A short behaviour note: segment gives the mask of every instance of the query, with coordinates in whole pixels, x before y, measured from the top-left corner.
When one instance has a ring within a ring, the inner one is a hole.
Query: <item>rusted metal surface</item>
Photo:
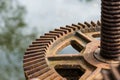
[[[85,24],[78,23],[77,25],[73,24],[70,26],[62,27],[59,29],[55,29],[54,31],[50,31],[50,33],[47,33],[43,36],[42,36],[31,44],[25,53],[24,58],[24,69],[26,77],[29,80],[35,79],[42,80],[80,80],[90,80],[94,78],[98,79],[98,76],[100,76],[99,78],[102,78],[100,71],[101,71],[101,68],[95,68],[97,67],[87,63],[84,58],[84,50],[86,49],[86,45],[92,41],[97,41],[96,38],[100,36],[100,32],[99,34],[100,28],[100,22],[98,21],[97,23],[91,22],[91,24],[86,22],[85,23]],[[62,55],[58,54],[58,52],[67,46],[70,45],[74,47],[79,53],[80,54],[68,54]],[[77,74],[78,73],[80,74]]]
[[[102,20],[101,29],[101,55],[102,57],[110,59],[117,58],[120,56],[120,1],[118,0],[102,0],[102,10],[101,15],[102,13],[101,22]]]
[[[111,69],[109,70],[104,70],[106,69],[102,70],[102,75],[103,73],[104,80],[120,80],[120,65],[115,66],[117,65],[114,64],[111,64]]]
[[[101,21],[102,19],[102,26],[99,20],[96,24],[93,20],[91,23],[85,22],[84,24],[80,23],[76,24],[72,24],[71,26],[67,25],[66,27],[60,27],[60,29],[55,29],[55,30],[45,34],[44,36],[39,36],[41,37],[35,40],[37,41],[32,42],[32,43],[26,51],[24,57],[24,69],[25,75],[27,80],[120,80],[120,69],[119,62],[118,58],[120,57],[120,49],[119,51],[120,45],[120,21],[119,17],[120,17],[119,13],[120,5],[120,1],[116,0],[102,0],[102,16]],[[72,46],[74,49],[78,51],[78,54],[70,53],[72,54],[60,54],[58,53],[69,45]],[[101,42],[100,39],[100,28],[101,30]],[[107,77],[110,76],[112,77]]]

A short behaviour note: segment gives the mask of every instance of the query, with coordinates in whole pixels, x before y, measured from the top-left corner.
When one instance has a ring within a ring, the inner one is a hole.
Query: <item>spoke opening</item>
[[[85,72],[84,68],[83,70],[79,65],[57,65],[56,64],[55,69],[60,75],[68,80],[79,80],[79,79]]]
[[[82,51],[84,47],[80,45],[77,41],[73,40],[71,40],[69,45],[64,48],[57,53],[60,54],[78,54]]]

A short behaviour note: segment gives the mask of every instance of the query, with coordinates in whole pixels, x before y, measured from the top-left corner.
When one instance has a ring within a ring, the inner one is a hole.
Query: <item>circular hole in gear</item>
[[[59,65],[55,66],[55,69],[59,75],[60,74],[63,78],[66,78],[68,80],[79,80],[79,78],[83,75],[85,71],[78,66],[66,65]]]

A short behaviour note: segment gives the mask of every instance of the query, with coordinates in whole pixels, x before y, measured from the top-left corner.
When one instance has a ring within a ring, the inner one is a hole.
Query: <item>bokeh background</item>
[[[101,4],[100,0],[0,0],[0,80],[25,80],[23,69],[23,57],[25,50],[31,42],[37,38],[50,30],[52,30],[61,26],[70,25],[73,23],[83,22],[86,21],[90,22],[91,20],[94,21],[100,20],[100,9]]]

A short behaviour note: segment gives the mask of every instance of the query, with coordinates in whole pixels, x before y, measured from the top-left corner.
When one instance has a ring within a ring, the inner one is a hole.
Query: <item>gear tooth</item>
[[[25,51],[29,51],[41,49],[45,49],[46,50],[47,49],[46,46],[39,46],[41,47],[38,46],[36,47],[30,47]]]
[[[24,58],[27,58],[35,56],[43,55],[44,57],[44,54],[39,53],[41,52],[37,52],[33,54],[28,54],[24,55]]]
[[[66,34],[69,32],[67,30],[59,29],[55,29],[55,31],[60,31],[65,33]]]
[[[58,31],[51,31],[48,33],[52,33],[59,34],[62,36],[64,35],[64,32]]]
[[[94,27],[98,26],[96,24],[96,22],[95,24],[92,20],[91,22],[91,25]]]
[[[68,29],[64,27],[60,27],[61,30],[66,30],[68,34],[68,32],[71,32],[71,29]]]
[[[84,24],[80,23],[77,24],[81,26],[84,28],[86,28],[86,26]]]
[[[43,43],[39,44],[33,44],[28,47],[34,47],[41,46],[45,46],[49,47],[49,44],[47,43]]]
[[[34,63],[32,62],[28,65],[25,66],[24,69],[26,71],[31,69],[35,67],[42,66],[40,65],[46,64],[46,61],[44,60],[40,62],[40,60],[39,58],[37,62],[37,59],[35,63],[35,60]]]
[[[88,30],[90,29],[86,24],[78,23],[78,25],[82,26],[81,32],[85,33],[90,31]]]
[[[49,43],[50,44],[52,42],[45,40],[47,41],[36,41],[32,42],[32,44],[36,44],[43,43]]]
[[[43,48],[47,50],[48,47],[44,45],[43,46],[39,45],[41,46],[37,46],[33,45],[33,47],[31,44],[27,50],[31,50]]]
[[[28,70],[26,72],[28,76],[28,78],[31,78],[29,79],[37,77],[43,74],[49,70],[51,69],[49,69],[47,64],[41,64],[43,65],[38,65],[40,66],[36,65],[35,68],[32,67]],[[46,69],[47,69],[47,70],[46,71]]]
[[[32,74],[36,73],[39,68],[40,70],[38,71],[42,70],[43,65],[45,67],[47,67],[47,65],[45,59],[44,60],[44,55],[41,55],[37,56],[29,57],[25,59],[24,60],[25,64],[24,62],[24,69],[26,74],[27,72],[28,76],[28,77]],[[36,69],[37,69],[37,70],[36,71]],[[46,65],[46,66],[45,66],[45,65]]]
[[[40,44],[34,44],[30,45],[30,47],[32,47],[43,46]]]
[[[27,52],[29,50],[39,49],[39,47],[31,47],[27,48]]]
[[[60,37],[62,35],[58,33],[46,33],[45,36],[55,36]]]
[[[50,69],[47,64],[44,64],[31,70],[25,72],[30,76],[27,77],[32,78],[37,77],[45,73],[50,70]]]
[[[46,33],[43,35],[52,35],[52,33]],[[54,33],[53,32],[53,34],[54,34]]]
[[[101,22],[98,20],[96,24],[97,26],[96,27],[96,31],[100,31],[101,27]]]
[[[77,27],[66,25],[67,28],[71,28],[73,31],[77,30]]]
[[[24,65],[23,63],[25,72],[29,70],[27,69],[34,68],[30,66],[38,63],[41,65],[42,62],[43,64],[44,60],[46,65],[46,62],[44,58],[44,57],[40,58],[39,58],[29,61],[26,62],[25,58],[23,61],[24,61]]]
[[[42,40],[38,41],[35,41],[31,43],[34,44],[38,44],[43,43],[47,43],[51,44],[53,42],[50,40]]]
[[[85,23],[88,27],[88,32],[91,32],[98,31],[96,28],[97,26],[92,20],[91,23],[85,22]]]
[[[46,53],[46,50],[44,49],[39,49],[35,50],[30,50],[25,52],[25,54],[30,54],[40,52],[45,51]]]
[[[29,75],[31,75],[37,72],[38,72],[39,69],[43,69],[43,68],[47,67],[47,64],[43,64],[43,65],[38,66],[34,68],[28,70],[25,72]],[[37,76],[36,75],[36,77],[37,77]]]
[[[42,47],[30,47],[26,50],[28,51],[29,50],[41,49],[44,48],[46,50],[48,49],[44,46],[40,46]]]
[[[23,59],[24,62],[23,66],[26,67],[39,62],[42,61],[40,62],[45,61],[45,60],[44,56],[43,58],[33,59],[35,60],[27,61],[28,62],[25,61]],[[23,68],[25,69],[27,68]],[[25,70],[25,71],[26,71],[27,70]]]
[[[37,55],[35,55],[31,57],[29,57],[23,56],[25,57],[24,61],[26,62],[30,61],[34,59],[43,58],[44,57],[44,53],[43,55],[41,54],[39,55],[35,56]]]
[[[73,28],[67,27],[67,25],[64,27],[67,28],[69,31],[70,32],[74,31]]]
[[[91,24],[87,23],[89,22],[84,22],[84,23],[89,29],[91,26]]]
[[[71,32],[73,30],[71,28],[65,27],[60,27],[60,29],[68,30],[68,32]]]
[[[45,33],[45,36],[53,35],[57,35],[54,33]]]
[[[55,40],[52,38],[39,38],[41,39],[36,39],[36,41],[43,41],[48,40],[52,42]]]
[[[31,45],[28,46],[31,47],[35,47],[37,46]]]
[[[98,19],[97,24],[99,26],[101,26],[101,23]]]
[[[72,26],[77,27],[79,30],[83,28],[82,26],[74,24],[72,24]]]
[[[45,39],[49,38],[53,38],[55,41],[57,38],[57,36],[40,36],[40,38],[47,38]]]

